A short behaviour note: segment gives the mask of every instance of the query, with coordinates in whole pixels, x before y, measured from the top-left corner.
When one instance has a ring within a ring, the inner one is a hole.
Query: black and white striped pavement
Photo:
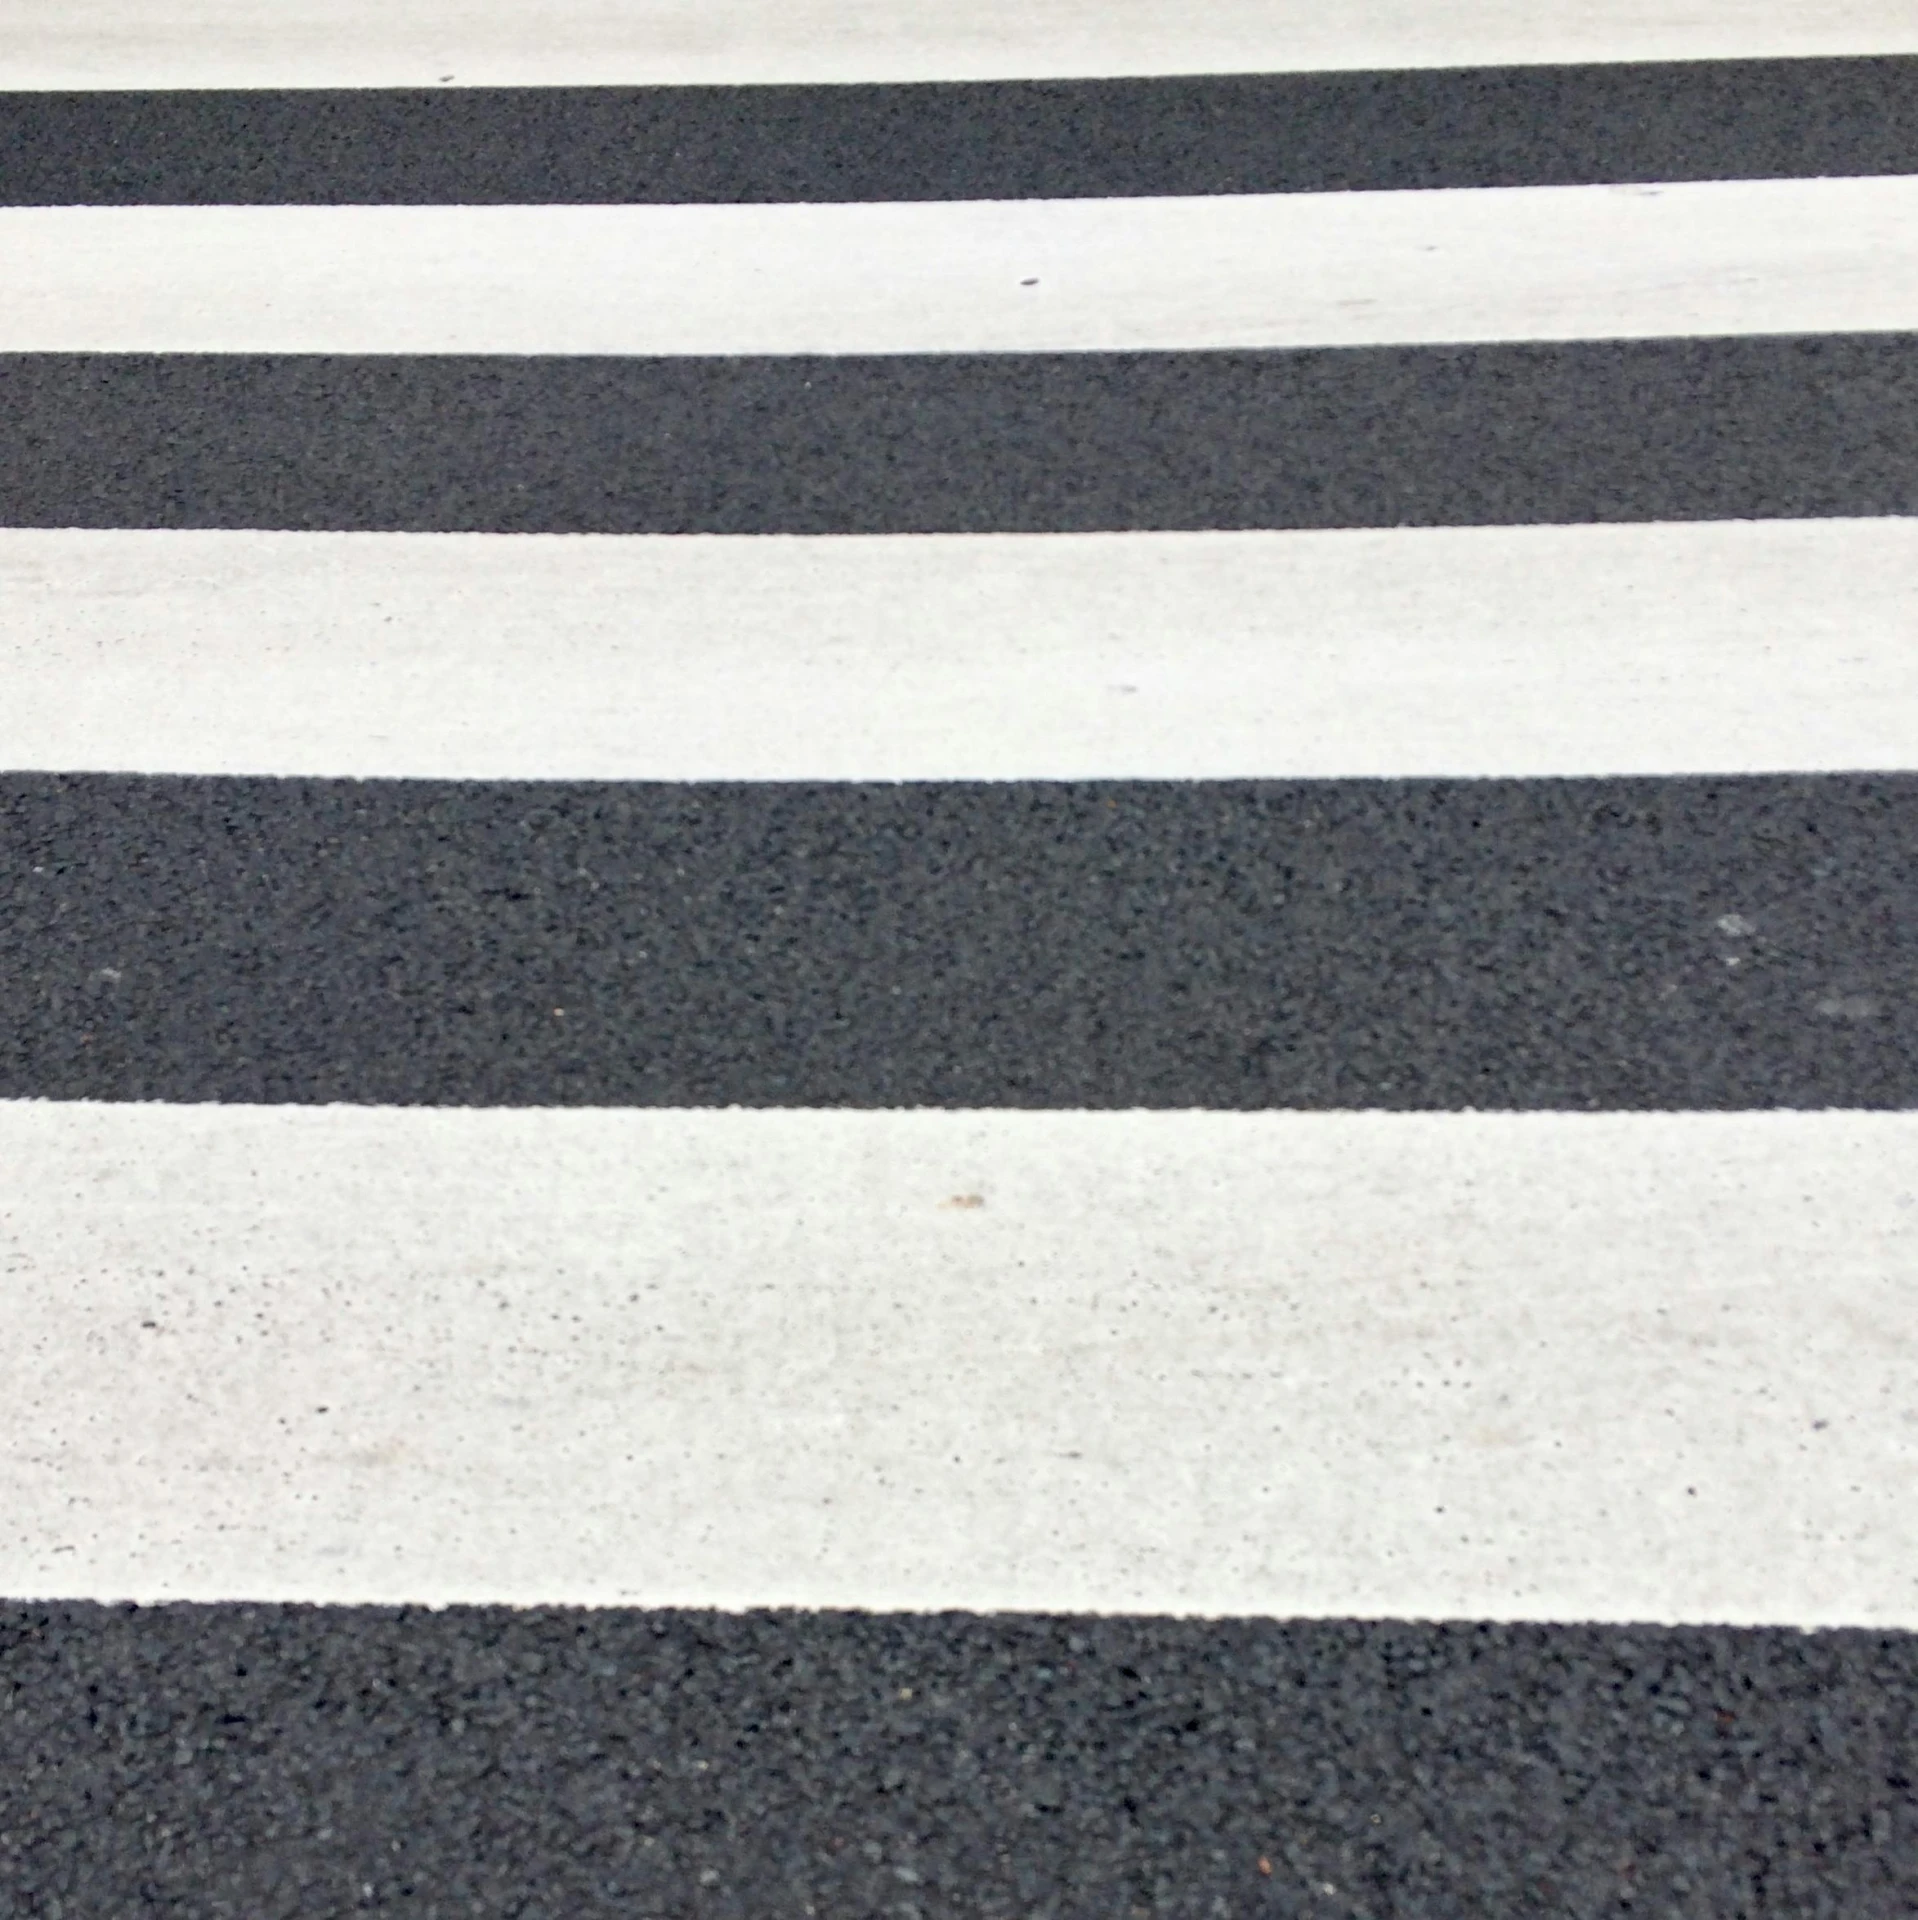
[[[0,1],[0,1594],[0,1916],[1279,1916],[1894,1920],[1918,1912],[1918,12],[1901,0],[1366,1],[894,1]]]

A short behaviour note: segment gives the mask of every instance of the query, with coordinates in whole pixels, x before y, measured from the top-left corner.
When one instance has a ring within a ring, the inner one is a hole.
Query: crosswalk
[[[0,1912],[560,1914],[1908,1914],[1918,1899],[1918,10],[1885,1],[1296,3],[562,5],[0,5],[0,1553]]]

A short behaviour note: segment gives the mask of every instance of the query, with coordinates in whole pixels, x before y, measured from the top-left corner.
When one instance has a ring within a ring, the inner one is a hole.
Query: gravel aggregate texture
[[[1372,190],[1892,174],[1918,170],[1918,58],[1895,56],[954,83],[28,92],[0,95],[0,204],[468,204],[969,200]]]
[[[1675,1920],[1898,1920],[1918,1907],[1918,1637],[1860,1633],[992,1617],[11,1606],[0,1616],[0,1907],[24,1915],[285,1916],[363,1912],[535,1916],[1080,1916],[1671,1916]]]
[[[1910,1106],[1918,1096],[1918,776],[1599,780],[680,785],[14,775],[0,778],[0,1097],[516,1105],[1643,1109]]]
[[[0,356],[10,441],[0,458],[0,525],[612,533],[875,533],[1479,525],[1870,516],[1918,512],[1918,334],[1886,334],[1213,352],[623,358],[459,355],[31,354]]]

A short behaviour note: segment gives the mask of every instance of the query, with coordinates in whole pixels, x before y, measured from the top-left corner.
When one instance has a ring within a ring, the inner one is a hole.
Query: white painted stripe
[[[0,1591],[26,1596],[853,1606],[1918,1625],[1918,1115],[1326,1115],[504,1111],[14,1105],[0,1107],[6,1339],[0,1341]]]
[[[1918,520],[1186,534],[689,538],[0,530],[0,769],[487,778],[832,779],[1651,774],[1893,769],[1918,767]]]
[[[0,43],[0,88],[724,83],[968,79],[1918,52],[1918,8],[1909,0],[1444,0],[1211,0],[1186,8],[1150,0],[678,0],[352,0],[8,0]]]
[[[1177,349],[1845,331],[1918,328],[1918,177],[1164,199],[848,205],[509,207],[36,208],[0,210],[0,350],[642,354]]]

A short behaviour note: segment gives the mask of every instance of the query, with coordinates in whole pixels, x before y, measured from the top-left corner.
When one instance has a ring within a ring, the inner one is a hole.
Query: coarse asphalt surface
[[[1914,1800],[1918,1639],[1865,1633],[943,1617],[12,1607],[0,1612],[0,1667],[12,1688],[11,1765],[0,1777],[0,1862],[9,1911],[44,1916],[400,1913],[583,1920],[585,1916],[1036,1915],[1656,1915],[1695,1920],[1771,1912],[1819,1920],[1890,1920],[1918,1909],[1918,1806]]]

